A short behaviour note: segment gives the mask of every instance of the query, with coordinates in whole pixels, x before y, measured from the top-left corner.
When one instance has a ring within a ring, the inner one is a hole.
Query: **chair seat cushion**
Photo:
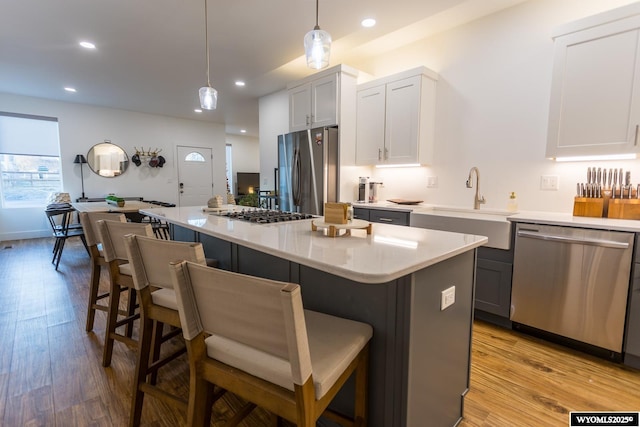
[[[307,331],[316,399],[322,398],[348,366],[365,346],[372,336],[372,327],[367,324],[312,311],[305,309],[305,320]],[[290,364],[287,360],[281,358],[219,335],[212,335],[205,340],[207,348],[207,355],[212,358],[287,389],[294,390]]]
[[[125,264],[121,264],[118,266],[120,274],[128,276],[132,276],[132,272],[131,265],[128,263],[123,263]]]
[[[173,289],[161,288],[156,290],[151,293],[152,301],[154,304],[169,308],[177,311],[178,309],[175,291]]]

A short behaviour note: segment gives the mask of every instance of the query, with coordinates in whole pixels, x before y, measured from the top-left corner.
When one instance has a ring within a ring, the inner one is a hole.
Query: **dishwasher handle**
[[[518,237],[522,237],[548,241],[573,244],[579,244],[611,248],[620,249],[629,249],[629,243],[602,239],[579,238],[549,234],[544,234],[542,233],[524,230],[520,230],[516,233]]]

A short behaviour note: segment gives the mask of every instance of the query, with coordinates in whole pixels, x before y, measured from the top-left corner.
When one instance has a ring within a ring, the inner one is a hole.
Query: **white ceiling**
[[[240,129],[247,129],[247,135],[258,136],[258,98],[286,87],[287,83],[312,74],[304,62],[302,41],[305,33],[315,26],[315,0],[209,0],[209,34],[211,58],[211,83],[219,92],[218,110],[212,112],[194,113],[198,105],[197,90],[206,84],[206,71],[204,29],[204,0],[0,0],[0,92],[94,105],[176,117],[225,123],[227,133],[239,133]],[[387,50],[513,5],[523,0],[321,0],[319,23],[333,38],[331,65],[343,63],[356,67],[382,46]],[[375,17],[378,25],[368,30],[359,24],[364,17]],[[96,43],[97,49],[90,51],[77,46],[82,39]],[[244,88],[237,88],[234,83],[238,78],[247,82]],[[64,92],[65,85],[77,88],[77,93]]]

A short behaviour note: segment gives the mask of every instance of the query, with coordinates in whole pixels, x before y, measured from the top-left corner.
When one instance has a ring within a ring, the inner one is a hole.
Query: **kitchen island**
[[[321,230],[311,231],[311,219],[270,224],[260,224],[231,219],[214,212],[204,212],[201,207],[143,209],[142,213],[169,222],[174,240],[201,241],[207,257],[217,259],[221,268],[242,273],[300,284],[305,308],[365,322],[373,325],[374,333],[370,346],[369,397],[369,426],[453,426],[462,418],[464,397],[469,387],[470,358],[476,249],[487,242],[487,237],[374,223],[372,234],[368,235],[365,230],[352,230],[350,236],[329,237]],[[332,405],[335,410],[352,413],[352,384],[348,383]],[[442,291],[455,287],[455,302],[441,310]]]

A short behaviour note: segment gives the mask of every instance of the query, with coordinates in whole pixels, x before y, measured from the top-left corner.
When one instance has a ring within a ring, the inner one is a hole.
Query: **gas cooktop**
[[[296,213],[265,209],[252,209],[250,210],[246,210],[221,213],[221,216],[225,216],[231,219],[236,219],[263,224],[283,222],[315,218],[310,214]]]

